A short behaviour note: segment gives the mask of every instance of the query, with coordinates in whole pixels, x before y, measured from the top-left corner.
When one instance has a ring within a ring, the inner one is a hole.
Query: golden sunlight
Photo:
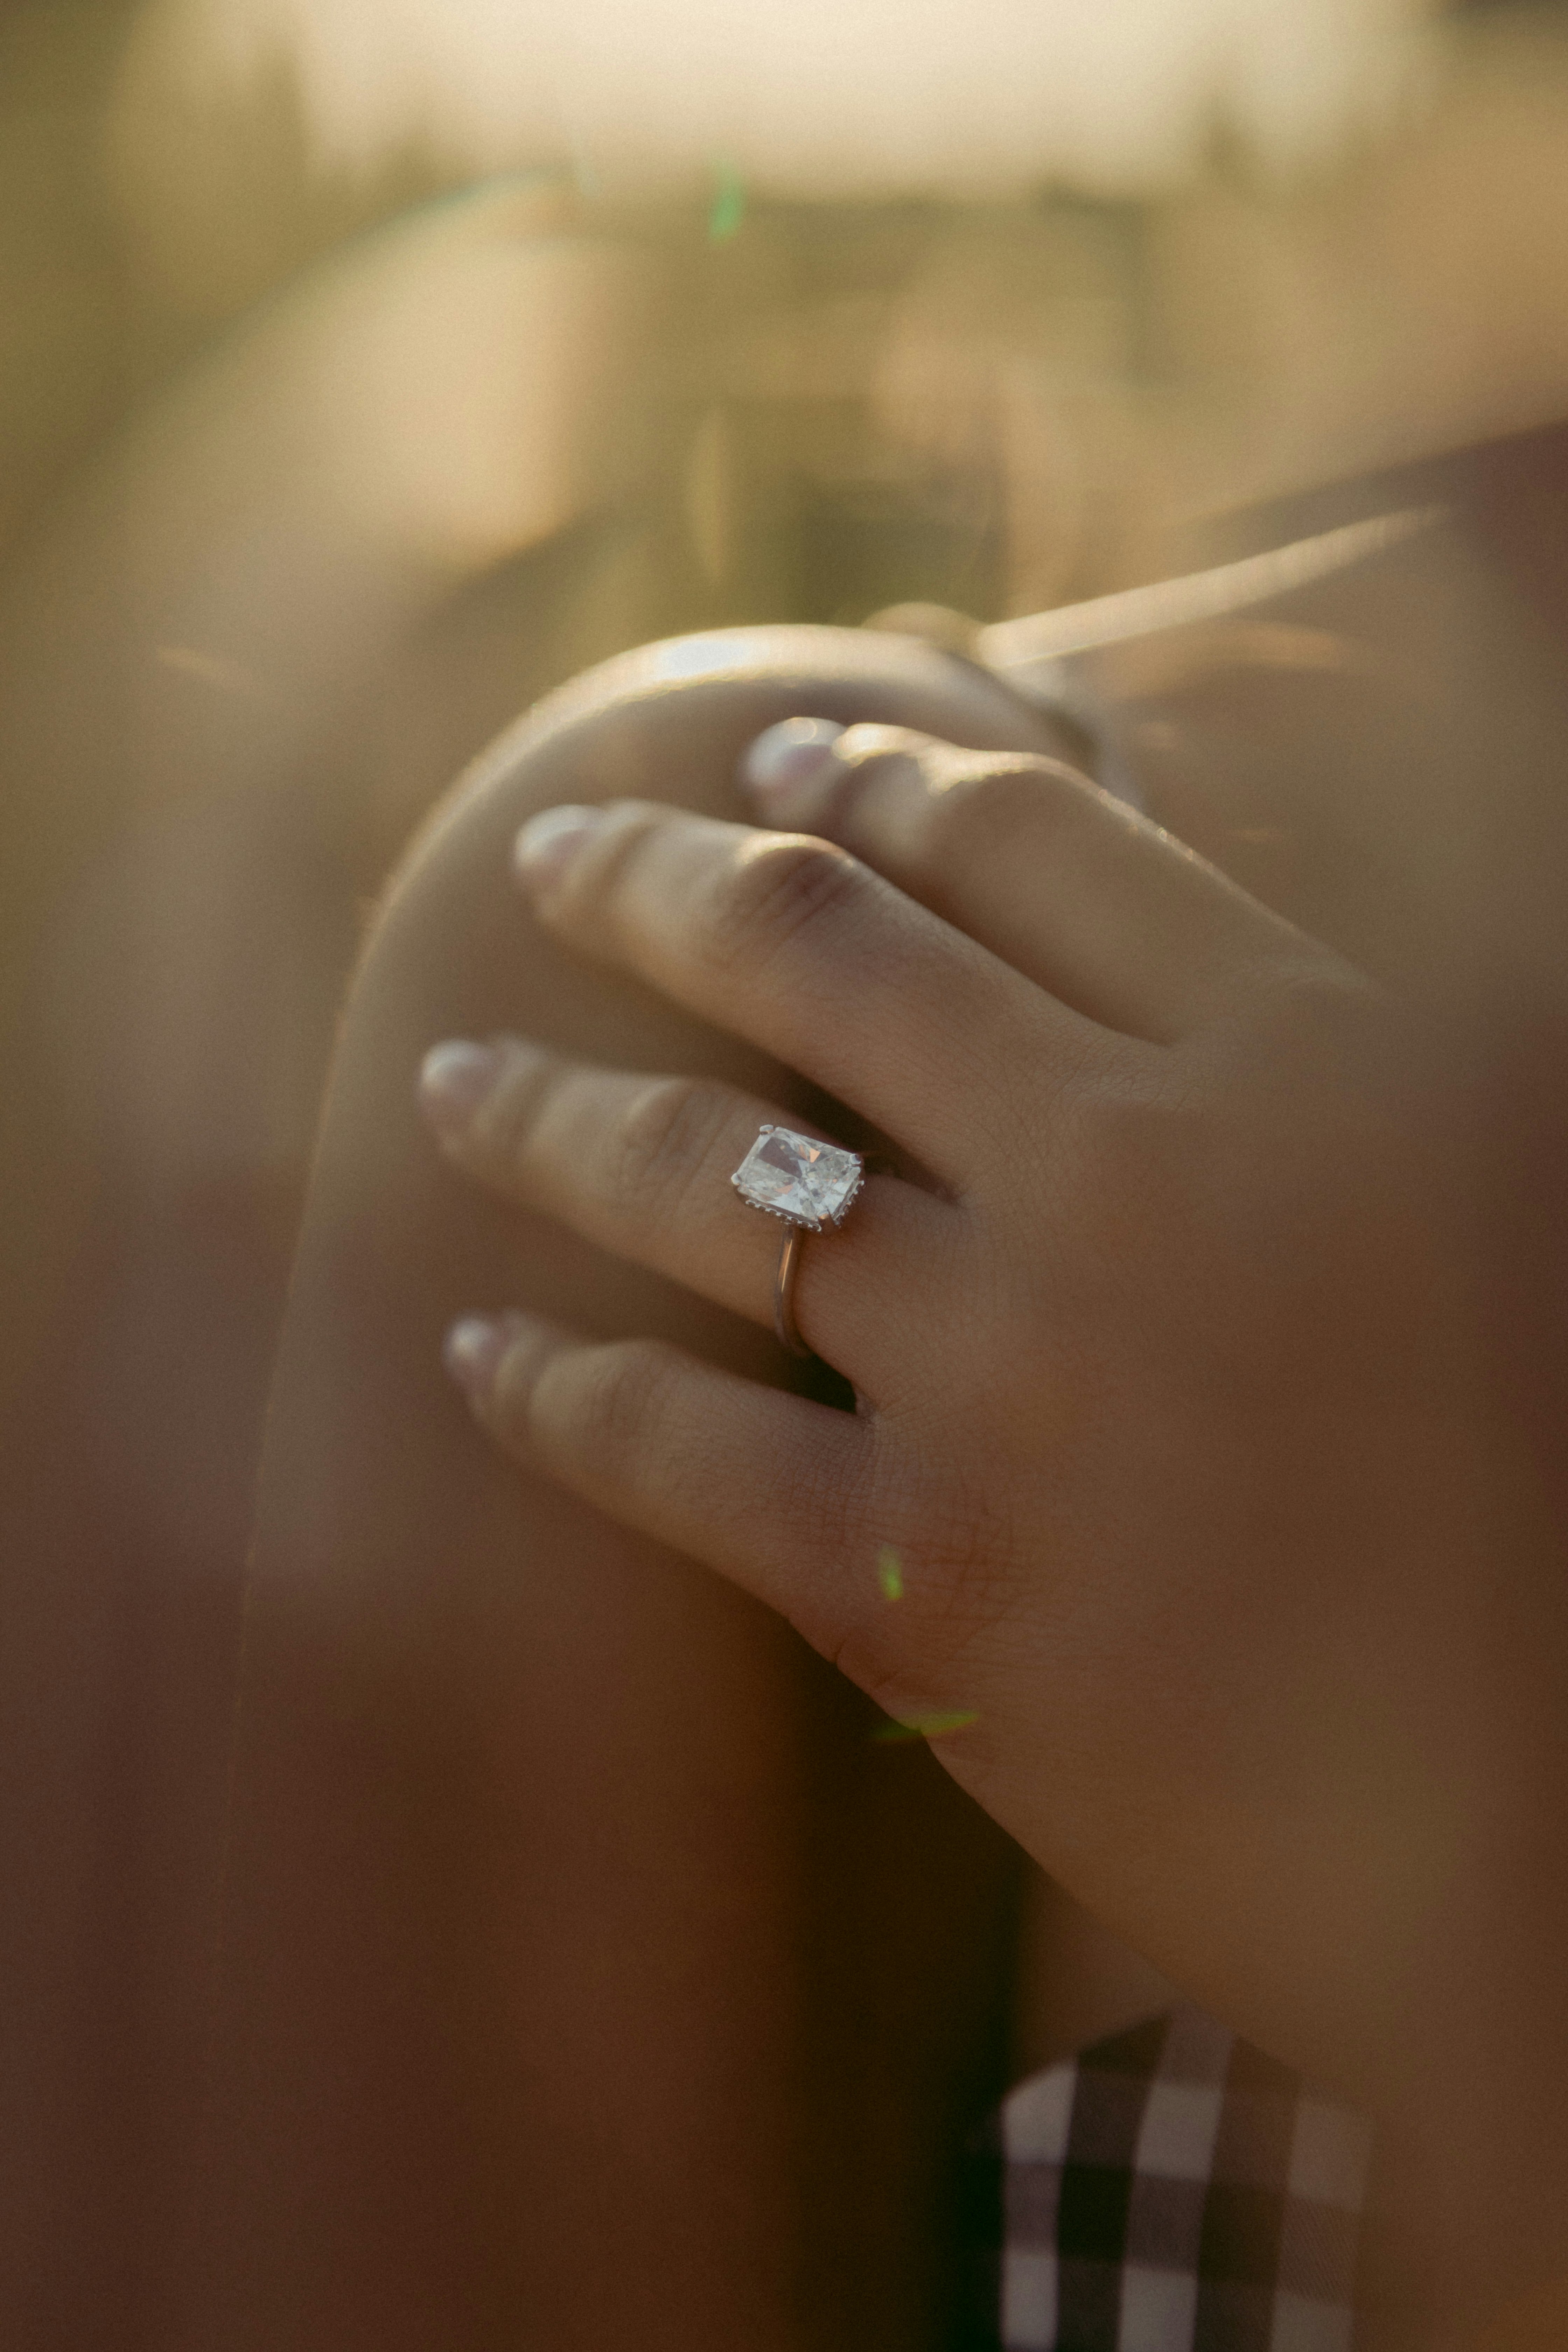
[[[1118,0],[1092,8],[1072,0],[799,0],[785,8],[753,0],[154,0],[144,37],[179,61],[194,89],[283,70],[294,76],[323,157],[358,166],[416,144],[481,170],[567,164],[594,185],[675,186],[727,169],[774,197],[999,193],[1046,180],[1095,194],[1143,193],[1187,174],[1223,134],[1278,168],[1318,161],[1394,113],[1419,83],[1420,38],[1431,0]]]

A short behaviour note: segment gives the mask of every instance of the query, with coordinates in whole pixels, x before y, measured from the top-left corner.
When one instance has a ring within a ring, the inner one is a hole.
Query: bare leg
[[[461,1308],[510,1299],[614,1328],[659,1330],[771,1378],[772,1344],[681,1295],[476,1202],[444,1173],[413,1112],[413,1076],[430,1041],[512,1025],[633,1066],[721,1069],[788,1100],[792,1081],[674,1013],[565,961],[531,928],[507,877],[510,834],[537,805],[626,793],[723,803],[738,751],[760,727],[802,708],[927,727],[976,744],[1038,743],[1039,727],[976,673],[890,640],[791,630],[757,634],[721,677],[671,694],[639,656],[569,692],[486,761],[416,849],[370,943],[346,1015],[277,1378],[252,1580],[237,1754],[210,2149],[190,2345],[330,2352],[500,2346],[908,2346],[952,2340],[942,2211],[947,2147],[1001,2063],[1011,1869],[1005,1846],[921,1752],[867,1748],[861,1706],[743,1598],[495,1463],[438,1370],[443,1327]]]
[[[608,1061],[723,1072],[787,1101],[791,1086],[721,1041],[555,957],[531,929],[505,875],[510,831],[539,804],[628,793],[718,803],[743,741],[792,710],[897,719],[978,745],[1038,741],[1037,724],[976,675],[931,653],[831,632],[760,632],[731,650],[730,675],[677,680],[636,656],[566,695],[488,761],[414,855],[374,939],[348,1012],[282,1357],[264,1490],[237,1769],[210,2191],[192,2347],[552,2344],[934,2344],[947,2325],[942,2158],[1002,2051],[997,1990],[1009,1899],[1001,1849],[920,1755],[865,1749],[856,1705],[739,1599],[494,1465],[436,1369],[441,1329],[461,1308],[513,1300],[614,1329],[659,1330],[767,1375],[772,1351],[753,1334],[540,1226],[528,1232],[447,1182],[411,1110],[415,1065],[434,1038],[516,1026]],[[1416,877],[1424,920],[1358,919],[1358,858],[1332,867],[1329,929],[1393,966],[1415,966],[1458,886],[1446,868]],[[1205,754],[1204,799],[1176,818],[1226,856],[1224,740]],[[1401,806],[1381,772],[1367,808]]]

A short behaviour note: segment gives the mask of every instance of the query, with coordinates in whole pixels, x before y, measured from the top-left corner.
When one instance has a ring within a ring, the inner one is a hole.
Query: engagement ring
[[[864,1180],[864,1162],[856,1153],[781,1127],[765,1124],[731,1181],[747,1205],[783,1221],[788,1228],[783,1239],[774,1281],[774,1327],[781,1344],[795,1355],[809,1356],[813,1352],[802,1339],[795,1322],[793,1298],[803,1235],[837,1229],[858,1195]]]

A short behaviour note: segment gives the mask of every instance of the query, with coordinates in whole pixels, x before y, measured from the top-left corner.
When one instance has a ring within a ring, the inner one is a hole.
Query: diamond
[[[748,1204],[816,1232],[829,1223],[837,1225],[859,1190],[863,1164],[857,1154],[783,1128],[764,1126],[731,1181]]]

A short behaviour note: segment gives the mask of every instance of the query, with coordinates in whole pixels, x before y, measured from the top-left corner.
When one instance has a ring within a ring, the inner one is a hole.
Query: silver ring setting
[[[783,1238],[774,1282],[773,1321],[780,1342],[791,1352],[803,1357],[814,1353],[802,1339],[795,1321],[793,1297],[805,1234],[827,1233],[839,1227],[864,1186],[865,1166],[860,1155],[788,1129],[766,1123],[731,1181],[746,1206],[779,1220],[788,1228]]]

